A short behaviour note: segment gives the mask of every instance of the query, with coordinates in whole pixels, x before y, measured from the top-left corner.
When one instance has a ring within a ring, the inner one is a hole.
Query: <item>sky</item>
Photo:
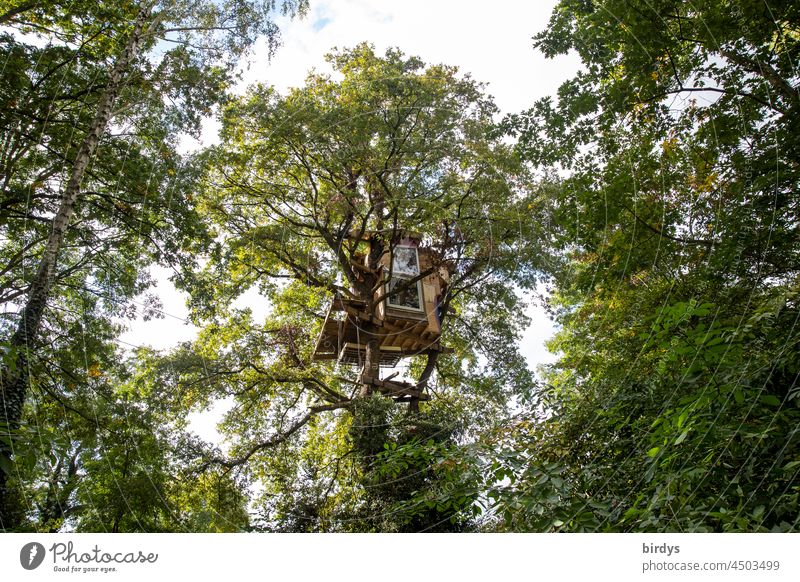
[[[273,85],[282,93],[289,87],[301,86],[310,70],[330,71],[323,57],[335,47],[348,48],[364,41],[372,43],[380,54],[390,47],[397,47],[408,55],[419,56],[427,63],[457,66],[460,72],[487,84],[485,91],[492,96],[503,114],[517,112],[529,107],[539,98],[555,94],[559,85],[577,72],[579,64],[575,54],[548,60],[533,48],[532,36],[547,27],[554,0],[473,2],[442,0],[405,0],[401,2],[386,0],[350,0],[320,1],[310,0],[309,13],[301,20],[277,19],[283,43],[271,60],[267,58],[266,43],[259,43],[243,71],[238,93],[256,81]],[[153,272],[159,282],[156,292],[160,297],[166,317],[145,322],[140,320],[133,322],[122,340],[133,345],[147,344],[159,349],[168,349],[179,341],[192,339],[197,331],[186,323],[185,298],[170,285],[167,271],[156,267]],[[541,307],[532,306],[527,312],[533,322],[523,336],[520,348],[532,368],[554,359],[543,345],[555,330]],[[192,429],[205,439],[215,439],[215,419],[226,409],[223,402],[210,412],[195,416]],[[217,123],[211,118],[206,124],[199,144],[186,143],[185,148],[190,149],[215,143]],[[265,301],[251,292],[238,303],[252,308],[256,316],[265,313]]]
[[[419,56],[426,62],[458,66],[462,72],[471,74],[476,80],[488,83],[488,93],[494,96],[497,104],[504,112],[515,112],[531,106],[535,99],[554,93],[558,86],[577,70],[577,58],[570,57],[548,60],[532,48],[532,35],[546,28],[554,0],[476,2],[441,0],[410,0],[398,1],[338,0],[324,3],[311,0],[311,10],[304,20],[279,19],[284,43],[270,64],[262,58],[251,66],[244,78],[245,82],[261,81],[273,84],[278,90],[302,85],[309,69],[325,70],[324,55],[334,47],[346,48],[363,41],[371,42],[381,54],[386,48],[397,47],[407,54]]]

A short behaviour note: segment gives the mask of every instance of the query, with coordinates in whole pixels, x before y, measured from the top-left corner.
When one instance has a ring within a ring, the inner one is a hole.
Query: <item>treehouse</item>
[[[376,339],[379,351],[379,366],[394,367],[402,358],[428,351],[446,351],[440,346],[442,302],[449,278],[447,269],[439,263],[433,252],[420,245],[421,238],[417,235],[405,235],[383,249],[376,268],[369,268],[369,258],[374,250],[371,236],[367,233],[363,238],[364,251],[353,255],[351,262],[355,275],[375,281],[370,302],[354,288],[352,297],[337,296],[332,302],[315,347],[313,360],[335,360],[342,364],[363,366],[366,361],[367,341]]]

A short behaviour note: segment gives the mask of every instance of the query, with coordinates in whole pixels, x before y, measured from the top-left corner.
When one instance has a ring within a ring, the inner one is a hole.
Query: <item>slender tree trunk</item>
[[[109,76],[107,87],[98,104],[96,114],[74,160],[70,177],[62,193],[58,211],[52,221],[52,228],[42,257],[28,293],[27,301],[22,310],[17,328],[10,341],[12,364],[3,367],[0,371],[0,402],[7,433],[13,434],[19,427],[28,385],[29,354],[37,339],[44,311],[55,276],[58,256],[66,232],[73,214],[86,170],[109,123],[114,105],[124,83],[125,76],[132,62],[138,53],[145,26],[151,16],[152,7],[149,2],[138,14],[132,31],[121,54],[117,58]],[[5,504],[8,498],[7,483],[8,473],[1,468],[9,470],[12,466],[13,447],[4,438],[0,443],[0,500],[0,528],[9,529],[15,526],[11,517],[13,511]]]
[[[374,390],[373,380],[379,379],[380,353],[380,338],[378,337],[379,329],[371,320],[367,322],[361,322],[361,332],[365,337],[366,342],[365,353],[365,362],[361,373],[362,385],[358,396],[367,398]],[[381,231],[383,227],[382,215],[384,203],[381,195],[375,205],[377,220],[376,228],[378,232],[371,240],[367,266],[374,271],[378,266],[383,253],[384,245],[381,238]],[[361,294],[365,302],[365,310],[374,319],[377,315],[377,307],[375,303],[372,290],[378,282],[374,275],[365,274]]]
[[[361,376],[362,386],[358,396],[365,397],[370,395],[374,389],[373,381],[379,378],[380,353],[379,340],[376,334],[378,330],[374,324],[370,323],[362,325],[361,333],[366,336],[365,360]]]

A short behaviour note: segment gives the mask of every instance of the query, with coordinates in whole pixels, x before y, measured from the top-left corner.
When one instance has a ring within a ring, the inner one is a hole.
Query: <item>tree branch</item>
[[[707,246],[711,246],[714,244],[714,240],[699,239],[686,239],[669,235],[651,225],[646,221],[641,218],[631,209],[623,205],[623,209],[630,213],[637,221],[653,232],[667,239],[684,244],[690,244]]]
[[[204,471],[212,465],[218,465],[230,470],[234,468],[245,464],[257,453],[266,449],[272,448],[286,441],[295,433],[308,423],[314,415],[324,411],[329,411],[349,407],[353,404],[351,400],[329,404],[311,406],[305,414],[294,422],[287,430],[280,433],[267,440],[254,444],[241,456],[231,459],[226,459],[218,457],[213,457],[201,465],[200,471]]]

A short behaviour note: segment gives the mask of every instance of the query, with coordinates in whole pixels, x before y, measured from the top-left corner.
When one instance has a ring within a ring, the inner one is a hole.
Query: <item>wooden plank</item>
[[[381,327],[384,322],[380,319],[376,317],[372,316],[366,312],[349,306],[344,306],[345,313],[362,321],[371,322],[375,325]]]
[[[424,311],[420,312],[393,308],[388,306],[386,309],[386,318],[387,320],[412,321],[426,321],[427,317]]]
[[[316,342],[314,353],[311,358],[314,359],[318,355],[333,353],[334,346],[331,345],[331,324],[337,324],[331,317],[333,310],[333,306],[332,304],[327,313]]]
[[[436,286],[429,283],[423,283],[424,293],[424,299],[425,311],[427,315],[427,325],[426,329],[431,332],[437,334],[441,332],[440,324],[436,315]]]
[[[374,276],[378,277],[380,273],[381,268],[372,269],[360,263],[351,260],[350,265],[362,272],[366,274],[374,275]]]
[[[422,394],[421,391],[411,384],[404,382],[400,382],[385,380],[373,379],[371,384],[376,386],[381,393],[388,395],[418,397]]]

